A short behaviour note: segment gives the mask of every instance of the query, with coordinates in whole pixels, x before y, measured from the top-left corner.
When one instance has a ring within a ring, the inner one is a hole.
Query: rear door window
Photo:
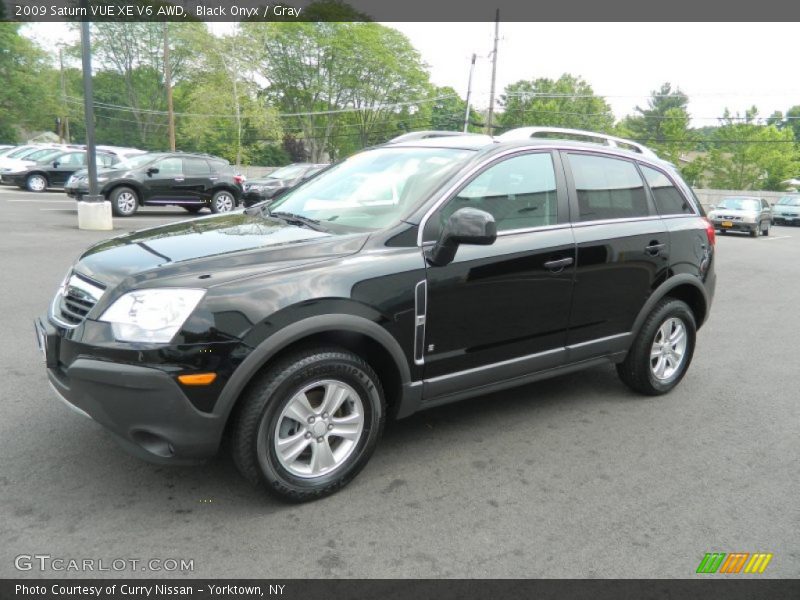
[[[184,174],[188,176],[201,177],[210,175],[210,169],[208,164],[204,159],[187,157],[183,159],[184,165]]]
[[[579,213],[578,220],[583,221],[645,217],[651,215],[643,182],[634,164],[630,161],[602,156],[568,153],[568,158],[573,177],[577,197]]]

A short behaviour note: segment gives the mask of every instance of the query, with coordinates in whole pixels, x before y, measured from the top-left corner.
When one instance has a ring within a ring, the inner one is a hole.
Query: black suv
[[[110,169],[103,169],[98,172],[98,181],[101,194],[111,202],[112,210],[116,216],[125,217],[133,215],[141,205],[173,205],[180,206],[189,212],[196,213],[206,207],[215,213],[229,212],[237,207],[241,193],[240,177],[234,174],[233,168],[227,160],[207,155],[179,153],[152,153],[129,158]],[[88,193],[88,177],[85,171],[76,174],[66,183],[65,190],[68,195],[79,199]]]
[[[151,461],[192,461],[214,455],[226,435],[236,463],[246,479],[290,500],[307,500],[331,493],[351,480],[373,454],[387,417],[402,418],[422,409],[598,365],[614,364],[622,380],[635,391],[653,396],[671,391],[687,372],[695,347],[696,331],[708,317],[714,289],[714,233],[694,195],[671,165],[649,155],[595,144],[555,140],[497,142],[488,137],[464,136],[396,143],[360,152],[295,188],[273,204],[162,226],[117,237],[92,246],[69,268],[46,316],[35,322],[50,381],[64,401],[110,429],[127,449]]]
[[[76,172],[85,168],[87,157],[87,151],[74,149],[46,154],[34,164],[18,171],[12,172],[3,172],[2,179],[4,183],[15,185],[23,189],[34,192],[43,192],[52,187],[64,187],[69,178]],[[96,158],[98,166],[109,167],[119,162],[120,158],[115,154],[104,152],[96,152]]]

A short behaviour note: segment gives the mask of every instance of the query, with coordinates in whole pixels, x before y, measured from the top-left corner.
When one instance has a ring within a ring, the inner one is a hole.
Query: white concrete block
[[[78,201],[78,225],[79,229],[108,231],[113,230],[112,211],[110,201],[96,202],[92,202]]]

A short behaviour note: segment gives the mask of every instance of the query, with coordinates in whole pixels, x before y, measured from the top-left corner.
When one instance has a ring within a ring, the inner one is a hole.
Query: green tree
[[[302,139],[311,160],[315,161],[381,140],[400,119],[420,109],[407,103],[424,97],[428,88],[428,75],[417,52],[403,35],[393,29],[371,22],[317,22],[244,23],[242,27],[246,46],[254,53],[252,79],[266,79],[265,97],[290,116],[282,121],[288,132]],[[348,10],[346,5],[335,3],[317,3],[311,7],[327,16],[328,8],[344,21],[341,11]]]
[[[22,134],[37,130],[53,130],[58,110],[58,97],[54,92],[57,87],[57,73],[51,64],[50,57],[33,42],[20,34],[21,24],[0,22],[0,140],[8,142],[17,142]]]
[[[182,148],[207,152],[222,156],[237,164],[251,164],[256,160],[274,160],[275,156],[284,157],[282,152],[275,153],[275,149],[280,143],[282,136],[281,127],[275,110],[268,107],[263,98],[259,97],[257,85],[243,77],[243,65],[246,61],[245,48],[238,34],[201,40],[204,47],[196,49],[198,58],[192,70],[175,90],[176,104],[187,114],[178,118],[178,138]]]
[[[595,95],[591,86],[581,78],[568,74],[564,74],[556,80],[541,78],[530,81],[522,80],[507,86],[499,99],[499,104],[503,110],[498,119],[499,125],[502,129],[533,125],[563,127],[604,132],[612,131],[614,118],[610,105],[601,97]]]
[[[710,186],[720,189],[755,190],[785,190],[783,182],[797,175],[800,168],[800,161],[792,129],[780,129],[775,125],[763,125],[756,122],[757,109],[753,107],[742,117],[732,116],[727,109],[719,127],[713,137],[713,147],[708,155],[708,168],[711,174]]]
[[[787,110],[785,115],[780,111],[775,111],[767,120],[767,125],[774,125],[780,129],[791,129],[796,140],[800,143],[800,105],[795,105]]]

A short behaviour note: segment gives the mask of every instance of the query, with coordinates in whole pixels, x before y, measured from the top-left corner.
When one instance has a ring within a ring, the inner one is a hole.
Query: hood
[[[130,276],[139,281],[157,280],[165,285],[183,285],[187,279],[198,285],[198,277],[203,276],[201,284],[205,286],[308,262],[315,262],[357,252],[368,238],[366,234],[334,235],[288,224],[277,219],[265,218],[259,214],[251,215],[239,212],[193,219],[129,233],[94,245],[83,254],[74,268],[79,272],[109,286],[117,285]]]
[[[256,185],[266,187],[279,187],[284,184],[284,180],[276,178],[267,177],[267,178],[248,180],[244,185],[251,186]]]
[[[725,208],[721,208],[717,207],[717,208],[711,210],[710,213],[718,215],[724,214],[737,215],[751,215],[760,213],[762,209],[743,209]]]
[[[13,172],[26,170],[37,163],[35,161],[23,159],[16,159],[0,158],[0,169],[10,172]]]

